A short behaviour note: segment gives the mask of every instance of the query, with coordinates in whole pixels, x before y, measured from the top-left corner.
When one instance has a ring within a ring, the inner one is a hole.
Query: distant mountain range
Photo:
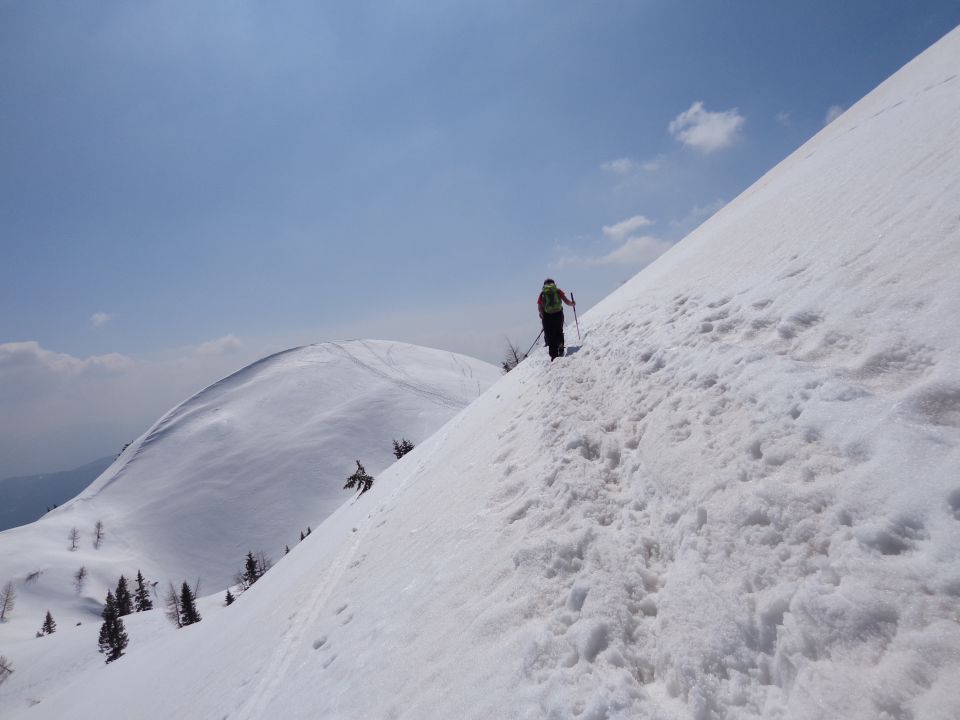
[[[36,520],[53,507],[71,499],[91,484],[102,472],[108,468],[115,458],[110,456],[101,458],[77,468],[65,471],[7,478],[0,481],[0,496],[4,500],[0,505],[0,531],[27,524]]]

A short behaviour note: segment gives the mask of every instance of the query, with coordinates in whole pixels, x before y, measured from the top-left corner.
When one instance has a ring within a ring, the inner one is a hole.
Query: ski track
[[[368,523],[364,522],[364,528],[358,531],[349,547],[338,554],[323,577],[318,580],[309,598],[304,603],[297,603],[298,609],[289,617],[288,626],[269,661],[258,672],[262,677],[256,689],[237,711],[237,720],[256,720],[267,716],[264,711],[280,690],[290,666],[305,641],[303,633],[315,624],[331,595],[337,588],[337,584],[350,564],[367,531]]]

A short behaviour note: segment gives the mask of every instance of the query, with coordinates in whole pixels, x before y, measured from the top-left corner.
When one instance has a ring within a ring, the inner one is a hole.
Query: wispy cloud
[[[825,115],[824,125],[828,125],[838,118],[841,115],[846,111],[841,105],[833,105],[828,108]]]
[[[640,267],[649,264],[669,248],[670,244],[656,237],[645,235],[641,236],[628,238],[618,247],[605,255],[590,259],[589,265],[627,265]]]
[[[244,345],[234,334],[229,334],[223,337],[203,343],[196,347],[195,354],[203,356],[217,356],[230,354],[238,352]]]
[[[660,170],[663,166],[666,158],[661,154],[640,164],[641,169],[647,172],[654,172]]]
[[[713,112],[706,110],[702,101],[696,101],[688,110],[681,113],[669,123],[668,129],[671,135],[684,145],[706,154],[711,153],[729,146],[736,140],[741,129],[745,123],[745,119],[736,108],[727,111]]]
[[[604,162],[600,167],[605,171],[618,175],[627,175],[633,172],[637,169],[637,164],[631,159],[627,157],[620,158]]]
[[[791,113],[787,111],[781,111],[776,113],[775,118],[776,122],[781,125],[785,127],[792,127]]]
[[[90,323],[93,328],[99,328],[107,324],[112,319],[112,315],[104,312],[95,312],[90,317]]]
[[[619,176],[628,176],[637,174],[641,172],[654,172],[660,169],[664,165],[665,157],[661,154],[653,158],[642,161],[637,161],[627,157],[623,157],[607,161],[601,164],[601,169],[611,174]]]
[[[602,233],[608,242],[591,242],[587,238],[588,250],[578,251],[563,247],[556,249],[559,257],[552,265],[556,268],[572,267],[623,266],[632,266],[638,269],[651,262],[670,247],[670,243],[652,235],[647,234],[641,235],[637,232],[654,224],[648,217],[639,214],[608,226],[602,226]],[[610,248],[609,241],[616,243],[616,247]]]
[[[634,216],[610,226],[605,226],[601,229],[604,235],[617,241],[622,241],[641,228],[650,226],[654,224],[651,220],[642,215],[634,215]]]

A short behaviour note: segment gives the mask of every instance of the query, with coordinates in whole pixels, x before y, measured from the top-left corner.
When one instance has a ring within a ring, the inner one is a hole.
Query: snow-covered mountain
[[[169,412],[124,451],[118,459],[80,495],[32,524],[0,533],[0,583],[16,580],[21,604],[8,625],[0,626],[0,637],[33,636],[39,616],[49,607],[62,624],[95,619],[101,600],[122,572],[129,578],[139,570],[159,587],[199,578],[201,591],[216,592],[232,584],[248,550],[277,559],[298,542],[301,532],[318,525],[352,495],[342,487],[359,459],[374,477],[394,461],[393,438],[421,442],[501,376],[496,367],[464,356],[405,344],[374,341],[350,341],[300,347],[267,357],[212,385]],[[73,574],[85,566],[88,576],[80,593],[75,592]],[[72,527],[79,530],[78,548],[71,552],[69,537]],[[94,548],[96,522],[103,522],[103,541]]]
[[[340,508],[231,607],[208,597],[200,624],[173,631],[153,612],[127,618],[132,642],[125,657],[106,667],[96,655],[94,624],[4,649],[18,670],[0,691],[2,713],[12,718],[334,718],[338,720],[454,718],[913,718],[960,718],[960,331],[960,29],[903,68],[663,257],[582,318],[584,344],[553,364],[541,352],[519,366],[438,432],[380,475],[371,493]]]

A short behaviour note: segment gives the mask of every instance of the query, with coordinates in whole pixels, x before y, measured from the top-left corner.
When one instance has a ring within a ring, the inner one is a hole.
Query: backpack
[[[543,301],[543,307],[544,313],[553,314],[562,311],[562,303],[558,289],[555,284],[547,284],[542,287],[541,297]]]

